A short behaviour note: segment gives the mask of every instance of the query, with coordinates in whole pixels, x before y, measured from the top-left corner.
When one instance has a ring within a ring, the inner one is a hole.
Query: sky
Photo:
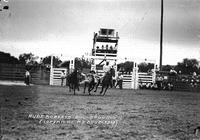
[[[160,0],[1,0],[0,8],[4,5],[9,5],[9,9],[0,11],[0,51],[8,52],[12,55],[17,57],[21,54],[30,52],[40,57],[44,57],[53,54],[64,59],[69,56],[81,56],[86,53],[90,53],[92,48],[94,32],[98,32],[100,28],[108,28],[115,29],[119,34],[118,56],[121,58],[129,57],[139,59],[155,60],[158,65],[159,61],[160,35]],[[200,0],[164,0],[164,11],[163,46],[163,64],[169,64],[174,65],[183,60],[183,58],[194,58],[200,60],[200,4]]]

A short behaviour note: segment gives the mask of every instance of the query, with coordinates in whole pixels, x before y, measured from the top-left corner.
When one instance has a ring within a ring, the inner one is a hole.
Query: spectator
[[[171,69],[170,72],[172,74],[177,74],[177,72],[173,69]]]
[[[123,77],[123,76],[120,72],[117,77],[117,82],[115,86],[115,87],[119,86],[120,89],[122,89]]]
[[[156,84],[159,90],[161,90],[162,89],[163,79],[162,75],[158,75],[156,78]]]
[[[196,72],[193,72],[193,77],[196,77],[197,76]]]
[[[65,72],[64,74],[64,70],[62,70],[61,75],[61,86],[63,86],[64,80],[66,77]]]
[[[30,85],[30,72],[27,70],[26,69],[25,76],[25,83],[26,85]]]
[[[108,50],[109,49],[107,44],[106,46],[106,50]]]
[[[115,44],[114,50],[117,50],[117,44]]]

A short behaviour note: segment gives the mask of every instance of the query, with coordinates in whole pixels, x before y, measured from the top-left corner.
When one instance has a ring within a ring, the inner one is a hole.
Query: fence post
[[[138,89],[138,66],[136,62],[133,62],[133,71],[131,76],[132,76],[131,80],[132,78],[131,83],[131,88],[134,89]]]
[[[139,85],[138,80],[138,66],[136,62],[134,63],[134,67],[133,71],[134,75],[133,74],[134,78],[134,89],[138,89],[138,83]]]
[[[153,83],[154,84],[156,80],[156,67],[157,67],[155,63],[154,62],[154,67],[152,75],[152,79]]]
[[[51,55],[51,59],[50,72],[50,83],[48,84],[53,85],[53,55]]]

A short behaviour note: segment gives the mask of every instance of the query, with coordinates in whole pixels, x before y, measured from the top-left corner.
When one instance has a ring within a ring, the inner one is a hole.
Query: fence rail
[[[155,82],[153,76],[153,75],[146,73],[140,73],[142,72],[138,73],[138,81],[142,83],[154,83]]]
[[[65,74],[67,73],[67,69],[65,68],[53,68],[51,72],[50,79],[50,85],[55,85],[60,86],[61,84],[61,74],[63,70]],[[66,85],[66,79],[64,79],[63,84],[64,85]]]
[[[140,73],[136,73],[135,76],[133,73],[127,74],[123,74],[123,88],[128,89],[137,89],[138,82],[143,83],[153,83],[155,82],[154,78],[152,74],[151,75],[147,73],[143,73],[139,72]]]
[[[124,74],[123,77],[123,85],[122,85],[124,89],[132,89],[132,81],[133,83],[132,78],[132,74]]]
[[[20,81],[24,81],[25,71],[25,65],[17,64],[10,64],[0,63],[0,80],[5,80]],[[30,69],[31,79],[31,83],[36,84],[40,84],[47,85],[49,84],[50,72],[45,67],[35,66],[33,68],[33,65],[31,71]]]

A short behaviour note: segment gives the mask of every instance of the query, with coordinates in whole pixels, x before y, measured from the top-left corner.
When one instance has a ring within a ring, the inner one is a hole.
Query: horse
[[[70,93],[72,88],[74,91],[74,96],[75,94],[76,87],[79,91],[79,74],[77,69],[75,69],[71,74],[67,75],[66,79],[67,79],[68,84],[69,88],[69,91]]]
[[[113,80],[112,82],[114,75],[115,77],[115,71],[112,67],[108,72],[105,73],[105,75],[102,80],[100,80],[102,79],[98,80],[98,84],[97,82],[95,90],[94,92],[96,92],[99,85],[101,82],[102,88],[100,92],[101,95],[103,93],[104,96],[106,92],[110,85],[112,88],[113,84]],[[105,91],[104,89],[105,87]]]
[[[91,72],[87,74],[83,74],[82,72],[82,77],[83,75],[84,79],[82,82],[79,83],[84,84],[84,89],[83,93],[85,93],[86,87],[88,87],[88,92],[90,96],[91,94],[90,93],[94,88],[97,83],[97,80],[95,75],[94,77],[95,72],[93,71],[89,71]]]

